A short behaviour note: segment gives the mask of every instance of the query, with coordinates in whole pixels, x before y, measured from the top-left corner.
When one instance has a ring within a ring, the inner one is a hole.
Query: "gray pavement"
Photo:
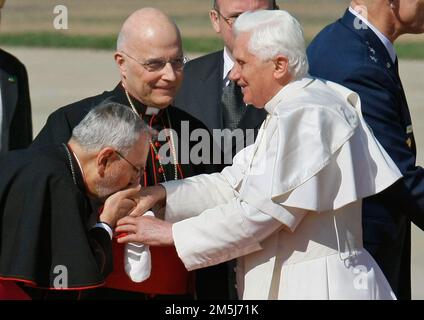
[[[104,91],[113,89],[119,80],[118,71],[114,63],[112,51],[71,50],[63,49],[3,48],[16,56],[25,63],[29,74],[30,86],[33,109],[34,136],[40,131],[50,113],[59,107],[86,97],[94,95]],[[400,70],[412,115],[414,130],[417,142],[418,154],[417,163],[424,166],[424,61],[400,61]],[[413,226],[412,245],[412,286],[414,299],[424,299],[424,233]]]

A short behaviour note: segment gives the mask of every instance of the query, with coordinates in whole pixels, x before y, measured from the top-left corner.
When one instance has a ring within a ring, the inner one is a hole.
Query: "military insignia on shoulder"
[[[9,82],[13,83],[17,82],[17,77],[13,75],[14,76],[9,76],[8,79]]]
[[[409,148],[412,148],[412,142],[411,138],[409,138],[406,140],[406,144],[407,144]]]
[[[370,59],[376,63],[378,62],[378,59],[376,57],[372,56],[370,56]]]
[[[374,48],[370,46],[368,42],[367,42],[369,53],[370,51],[370,56],[369,56],[372,61],[376,63],[378,62],[378,60],[375,56],[376,52]]]

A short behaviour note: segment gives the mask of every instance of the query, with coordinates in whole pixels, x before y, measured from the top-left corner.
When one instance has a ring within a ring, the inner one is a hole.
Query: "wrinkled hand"
[[[139,194],[141,187],[139,184],[138,186],[120,191],[108,197],[104,205],[102,214],[100,216],[100,221],[108,223],[110,226],[114,227],[117,221],[122,218],[126,216],[136,207]]]
[[[129,216],[119,220],[115,232],[118,233],[127,233],[127,235],[118,238],[118,243],[127,243],[132,242],[141,243],[154,246],[168,246],[174,244],[172,233],[172,224],[168,222],[149,216],[141,216],[135,217]]]
[[[131,212],[130,216],[136,217],[141,216],[148,210],[153,208],[157,209],[161,207],[165,206],[166,200],[166,191],[164,187],[160,185],[144,188],[140,190],[138,199],[136,199],[137,205],[135,209]]]

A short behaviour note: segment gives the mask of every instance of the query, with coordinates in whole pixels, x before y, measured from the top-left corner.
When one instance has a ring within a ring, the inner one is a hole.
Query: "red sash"
[[[125,272],[124,267],[124,244],[118,244],[114,238],[113,244],[114,264],[114,270],[106,280],[106,287],[116,289],[127,291],[133,291],[151,294],[186,294],[191,292],[191,286],[192,282],[191,275],[185,268],[178,256],[174,247],[150,247],[152,262],[152,268],[150,277],[146,280],[140,283],[132,282]]]

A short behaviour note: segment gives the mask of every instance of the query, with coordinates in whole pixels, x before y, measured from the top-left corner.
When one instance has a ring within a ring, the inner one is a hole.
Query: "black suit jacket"
[[[225,129],[223,125],[222,105],[221,100],[223,85],[223,71],[224,65],[223,54],[223,50],[197,58],[188,62],[184,69],[184,80],[174,103],[176,107],[187,112],[205,124],[210,131],[214,129]],[[263,109],[259,109],[252,106],[248,105],[238,127],[246,133],[246,129],[255,129],[255,137],[262,123],[266,116],[266,111]],[[233,156],[237,153],[234,145],[233,152]],[[217,169],[222,169],[222,166],[217,166]]]
[[[2,103],[2,124],[0,130],[0,154],[10,150],[24,148],[28,147],[32,140],[32,126],[31,107],[27,73],[25,67],[20,61],[10,54],[0,49],[0,83]]]
[[[101,104],[113,102],[128,106],[128,101],[121,84],[118,84],[113,91],[106,91],[101,94],[81,100],[60,108],[51,114],[48,118],[46,123],[31,145],[31,148],[60,143],[67,143],[71,136],[73,128],[78,125],[90,110]],[[198,143],[197,140],[189,141],[189,136],[193,130],[200,129],[206,130],[205,126],[196,119],[188,114],[173,106],[169,106],[166,110],[169,114],[169,119],[172,125],[172,129],[176,132],[178,139],[176,143],[178,160],[181,166],[184,177],[213,172],[214,168],[211,164],[202,162],[194,164],[190,156],[189,162],[181,160],[189,156],[183,153],[187,150],[190,152],[191,148]],[[161,177],[154,170],[152,154],[149,152],[148,158],[146,163],[147,181],[147,185],[152,185],[163,181],[155,179]],[[142,105],[137,101],[133,99],[136,108],[140,113],[144,112],[146,107]],[[212,154],[207,156],[210,163]],[[165,166],[165,170],[168,170],[172,166]],[[189,131],[187,132],[185,125],[188,125]],[[154,129],[161,130],[153,126]]]
[[[347,11],[343,17],[320,32],[307,49],[311,75],[324,78],[344,85],[360,95],[362,111],[365,119],[376,137],[397,165],[404,176],[401,180],[381,193],[363,200],[363,232],[364,246],[373,256],[383,271],[399,299],[409,299],[411,293],[410,264],[411,220],[423,230],[424,224],[424,168],[416,166],[416,151],[410,115],[404,91],[397,70],[397,65],[393,63],[384,45],[371,29],[355,28],[355,16]]]
[[[223,71],[224,65],[223,50],[194,59],[187,63],[184,69],[184,80],[174,103],[177,108],[185,111],[199,120],[213,133],[214,129],[224,129],[221,98],[223,86]],[[235,298],[236,294],[233,287],[235,280],[230,280],[233,274],[231,270],[233,267],[231,263],[228,264],[224,263],[219,265],[199,270],[197,273],[197,293],[199,299],[220,299]],[[254,129],[254,138],[256,138],[257,133],[266,115],[265,109],[258,109],[248,105],[244,114],[240,121],[238,128],[242,129],[245,137],[244,145],[246,141],[247,129]],[[222,156],[220,163],[215,163],[215,170],[220,171],[230,163],[225,164]],[[239,151],[236,144],[234,142],[231,152],[232,157]]]

